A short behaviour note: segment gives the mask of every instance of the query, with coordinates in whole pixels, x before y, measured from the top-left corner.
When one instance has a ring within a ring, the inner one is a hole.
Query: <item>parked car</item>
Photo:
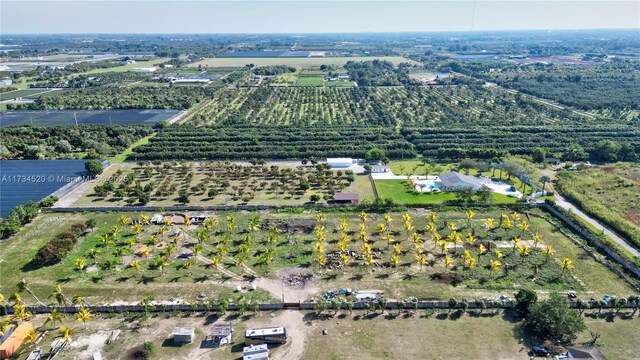
[[[533,346],[531,350],[532,355],[538,357],[549,357],[552,355],[551,354],[550,350],[544,347],[538,346]]]

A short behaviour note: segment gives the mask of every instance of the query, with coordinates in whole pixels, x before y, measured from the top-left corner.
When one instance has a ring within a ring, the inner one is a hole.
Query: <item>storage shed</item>
[[[219,346],[232,343],[232,335],[233,331],[232,326],[230,322],[222,322],[220,323],[215,323],[211,332],[210,336],[210,340],[213,341],[216,346]]]
[[[176,327],[173,331],[172,335],[174,343],[192,343],[195,338],[195,330],[194,328],[184,327]]]

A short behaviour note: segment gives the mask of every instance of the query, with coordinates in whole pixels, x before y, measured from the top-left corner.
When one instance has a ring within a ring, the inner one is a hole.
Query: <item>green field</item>
[[[356,86],[355,82],[351,81],[328,81],[323,84],[327,87],[354,87]]]
[[[591,167],[573,172],[562,172],[556,174],[555,188],[562,194],[583,210],[608,224],[630,240],[635,246],[640,248],[640,166],[633,163],[617,163],[612,165]]]
[[[321,65],[332,65],[341,67],[349,61],[369,61],[377,59],[389,61],[396,65],[403,63],[419,64],[411,60],[397,56],[373,56],[371,57],[337,57],[315,58],[210,58],[197,62],[189,64],[190,67],[197,67],[201,65],[204,67],[218,67],[241,66],[248,64],[254,64],[255,66],[284,65],[292,66],[300,68],[313,67],[318,67]]]
[[[49,89],[23,89],[21,90],[17,90],[8,92],[0,93],[0,101],[3,101],[18,98],[22,98],[26,97],[47,91]]]
[[[358,287],[384,290],[390,299],[404,299],[412,295],[420,299],[476,298],[514,292],[523,285],[538,290],[544,295],[551,291],[577,290],[582,296],[597,297],[605,293],[626,296],[634,291],[603,265],[598,263],[543,219],[521,215],[517,221],[510,210],[489,210],[476,213],[470,223],[463,211],[437,212],[436,232],[447,239],[457,232],[465,240],[435,243],[426,228],[430,221],[430,212],[391,213],[387,229],[381,233],[379,225],[386,222],[382,214],[369,213],[364,224],[358,212],[326,213],[319,229],[317,211],[292,214],[273,212],[223,212],[207,213],[217,221],[208,229],[200,225],[183,226],[178,220],[170,225],[142,225],[138,231],[129,221],[141,218],[139,213],[45,214],[11,238],[0,243],[0,271],[3,275],[0,294],[13,294],[20,279],[24,279],[39,297],[46,299],[56,284],[61,284],[70,294],[86,296],[91,302],[138,301],[150,293],[163,300],[171,296],[192,302],[201,290],[231,295],[231,288],[223,284],[225,278],[240,279],[243,274],[276,279],[281,269],[302,268],[315,274],[318,290],[346,287],[352,288],[356,278]],[[96,219],[97,230],[81,237],[68,255],[58,264],[41,267],[32,261],[38,249],[54,236],[87,219]],[[480,243],[503,252],[500,262],[511,265],[509,271],[490,269],[489,264],[494,258],[493,249],[480,256],[477,247]],[[329,254],[339,250],[342,243],[355,253],[346,267]],[[512,228],[497,227],[487,230],[483,225],[487,219],[495,220],[505,216],[514,219]],[[360,254],[366,251],[363,243],[361,225],[365,232],[366,241],[375,255],[373,264],[368,264]],[[576,268],[562,272],[559,260],[565,257],[572,258]],[[269,286],[251,294],[254,299],[268,300],[267,292],[274,293]],[[527,246],[529,253],[525,256],[514,250],[514,236],[522,238],[519,247]],[[455,284],[432,278],[443,274],[461,276]],[[463,253],[465,249],[477,260],[477,267],[469,268]],[[153,264],[163,256],[169,261],[163,270]],[[81,271],[76,269],[76,259],[84,259],[87,267]],[[324,234],[323,249],[318,253],[318,231]],[[396,244],[399,250],[397,266],[391,264]],[[531,238],[536,231],[543,240],[536,246]],[[414,228],[407,232],[403,217],[408,217]],[[415,258],[419,250],[426,262],[419,266]],[[196,245],[201,246],[200,258],[191,257]],[[476,242],[470,243],[466,237],[474,229]],[[137,259],[142,267],[137,271],[129,265]],[[546,258],[543,250],[552,245],[553,254]],[[521,231],[520,225],[524,220],[530,225],[527,231]],[[326,255],[326,265],[319,264],[320,254]],[[221,261],[218,269],[210,263],[216,258]],[[390,245],[383,238],[388,235],[394,237]],[[444,264],[445,255],[451,259],[450,267]],[[341,228],[343,218],[347,225],[346,231]],[[129,218],[123,223],[122,214]],[[185,264],[192,258],[191,267]]]
[[[320,87],[324,85],[324,80],[323,76],[299,76],[296,82],[296,86],[303,87],[307,86],[314,87]]]

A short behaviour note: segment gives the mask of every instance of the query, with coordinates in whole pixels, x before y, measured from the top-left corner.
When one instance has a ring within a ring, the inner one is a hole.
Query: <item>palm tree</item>
[[[435,223],[437,222],[438,218],[438,216],[436,212],[435,211],[431,211],[430,214],[430,218],[429,216],[430,222]]]
[[[422,272],[423,266],[426,265],[426,258],[424,254],[423,253],[419,253],[416,257],[416,262],[419,266],[420,270],[420,272]]]
[[[61,326],[60,329],[60,333],[63,338],[65,342],[69,341],[74,334],[74,330],[65,326]]]
[[[29,329],[27,333],[24,338],[24,341],[25,345],[29,345],[36,341],[38,335],[35,329]]]
[[[422,240],[420,238],[418,233],[417,232],[413,232],[410,237],[409,239],[415,244],[422,242]]]
[[[393,254],[391,258],[391,263],[395,270],[398,266],[400,262],[400,260],[399,255],[395,254]]]
[[[156,258],[154,263],[155,267],[161,271],[161,275],[164,275],[164,269],[167,265],[168,267],[169,262],[167,258],[163,256],[160,256]]]
[[[18,292],[22,292],[25,291],[31,295],[40,305],[45,306],[46,306],[33,292],[29,287],[27,281],[24,279],[23,279],[17,283]]]
[[[534,249],[538,250],[537,249],[537,248],[541,241],[541,237],[537,232],[533,235]]]
[[[318,253],[316,260],[320,266],[324,266],[326,263],[326,257],[325,255],[320,253],[319,255]]]
[[[465,259],[465,266],[469,269],[471,270],[476,267],[477,262],[476,258],[472,257],[469,257]]]
[[[385,235],[387,236],[383,236],[382,239],[387,242],[387,248],[389,248],[391,243],[394,241],[394,237],[391,235]]]
[[[149,248],[145,246],[145,247],[140,248],[139,252],[141,256],[148,257],[149,255]]]
[[[66,306],[68,302],[70,302],[68,298],[63,293],[61,285],[57,285],[55,289],[49,296],[49,298],[55,298],[58,304],[61,305]]]
[[[129,267],[135,269],[136,273],[137,272],[140,270],[141,266],[141,262],[138,260],[133,260],[129,263]]]
[[[565,271],[569,271],[574,268],[574,266],[573,261],[569,258],[565,257],[561,262],[562,270],[561,276],[563,275]]]
[[[193,246],[193,252],[196,257],[203,251],[203,249],[202,245],[197,244]]]
[[[373,272],[372,271],[372,269],[375,264],[375,260],[374,260],[372,255],[371,254],[367,254],[365,257],[365,262],[368,268],[369,273]]]
[[[367,213],[363,211],[360,215],[359,214],[360,219],[363,223],[366,222],[367,218],[368,218],[368,214]]]
[[[124,214],[122,214],[119,218],[120,223],[124,226],[128,225],[130,223],[131,219]]]
[[[86,266],[86,262],[85,262],[84,258],[79,258],[75,259],[75,266],[76,270],[80,271],[82,272]]]
[[[379,223],[377,227],[377,231],[381,234],[385,234],[388,230],[386,224],[384,223]]]
[[[442,240],[439,244],[441,252],[441,253],[445,253],[447,250],[448,242],[446,240]]]
[[[434,245],[434,249],[439,243],[441,239],[442,241],[442,236],[438,233],[437,232],[433,234],[432,238]]]
[[[488,218],[484,221],[484,225],[483,225],[487,231],[490,231],[494,229],[495,227],[495,223],[494,219],[490,218]]]
[[[43,324],[43,326],[48,326],[46,325],[51,324],[51,328],[53,329],[55,328],[57,323],[62,323],[63,319],[62,320],[62,316],[57,310],[53,309],[54,310],[51,310],[50,314],[45,320]]]
[[[480,244],[478,248],[478,265],[480,262],[480,256],[484,254],[487,250],[483,244]]]
[[[340,258],[341,263],[343,267],[342,271],[344,275],[345,270],[349,263],[351,259],[349,258],[351,257],[345,254],[342,254]]]
[[[519,255],[523,258],[529,256],[529,247],[525,244],[522,245],[522,246],[518,248],[518,251]]]
[[[443,260],[445,268],[445,273],[448,272],[449,267],[451,267],[452,263],[452,258],[448,255],[446,255]]]
[[[550,259],[554,252],[552,247],[553,246],[549,245],[545,248],[544,255],[545,253],[545,264]]]
[[[319,223],[323,223],[325,220],[325,215],[322,213],[318,213],[317,215],[316,213],[315,220]]]
[[[475,238],[472,233],[468,233],[465,239],[465,240],[469,245],[473,245],[475,242]]]
[[[178,251],[176,246],[173,244],[168,244],[166,248],[165,249],[165,253],[167,257],[170,257]]]
[[[150,222],[150,217],[148,215],[142,214],[141,214],[140,218],[140,222],[145,225],[148,225]]]
[[[467,210],[466,213],[467,219],[467,223],[468,227],[471,227],[471,223],[475,214],[472,210]]]
[[[214,256],[212,259],[213,265],[218,269],[221,263],[221,259],[220,256]]]
[[[137,235],[139,235],[142,231],[143,229],[141,224],[139,223],[135,223],[131,228],[132,231]]]
[[[15,305],[14,306],[14,313],[11,318],[15,321],[20,322],[21,322],[30,317],[33,315],[31,312],[27,311],[25,305],[23,304],[17,304]]]
[[[23,304],[23,302],[20,295],[18,293],[14,293],[9,296],[8,300],[15,305],[19,304]]]
[[[94,265],[97,261],[97,259],[101,252],[99,249],[93,248],[91,249],[90,249],[87,255],[90,258],[94,261]]]
[[[87,301],[83,297],[79,295],[75,295],[72,300],[72,302],[74,305],[78,305],[83,303],[88,305]]]
[[[515,252],[517,247],[520,243],[521,242],[521,238],[518,236],[517,236],[512,239],[513,241],[513,252]]]
[[[342,218],[340,220],[340,224],[341,230],[344,234],[345,233],[348,231],[348,223],[346,219]]]
[[[523,234],[529,229],[529,225],[527,221],[523,219],[518,225],[518,226],[522,231]]]
[[[0,337],[3,337],[6,333],[9,330],[15,327],[15,324],[13,324],[10,322],[10,318],[0,318]]]
[[[385,222],[387,227],[389,227],[390,223],[392,220],[392,216],[389,214],[385,214],[384,217],[384,222]]]
[[[394,254],[396,255],[400,255],[401,251],[401,247],[399,243],[395,243],[397,244],[394,244]]]
[[[490,264],[490,272],[491,272],[499,270],[501,266],[501,262],[498,260],[492,260]]]
[[[539,178],[539,182],[541,182],[542,183],[543,195],[546,194],[546,183],[551,181],[550,177],[545,175],[544,175]]]

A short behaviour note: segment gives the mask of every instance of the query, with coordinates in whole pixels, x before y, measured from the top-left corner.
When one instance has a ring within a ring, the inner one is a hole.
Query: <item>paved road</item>
[[[561,196],[556,193],[555,198],[556,204],[566,210],[570,210],[570,211],[583,219],[587,222],[603,232],[607,236],[620,245],[620,246],[628,251],[635,256],[640,256],[640,252],[630,245],[623,239],[617,235],[606,228],[597,221],[586,214],[580,210]]]

